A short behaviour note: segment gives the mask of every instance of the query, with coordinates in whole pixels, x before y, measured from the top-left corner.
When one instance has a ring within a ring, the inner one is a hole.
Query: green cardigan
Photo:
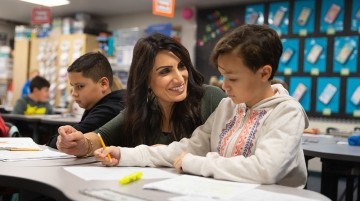
[[[124,110],[121,112],[111,120],[107,123],[94,132],[100,132],[106,145],[111,146],[109,145],[118,146],[126,146],[119,141],[121,141],[120,136],[122,135],[124,124]],[[205,91],[204,95],[201,101],[201,108],[202,122],[204,123],[216,108],[220,102],[226,95],[220,88],[213,86],[208,85],[204,85]],[[160,135],[163,136],[159,140],[158,144],[169,144],[174,140],[168,135]]]

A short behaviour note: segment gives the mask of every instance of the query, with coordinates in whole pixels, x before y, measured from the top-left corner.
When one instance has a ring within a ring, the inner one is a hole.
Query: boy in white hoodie
[[[270,82],[277,70],[280,57],[282,53],[282,44],[276,32],[264,25],[243,25],[224,36],[216,45],[212,54],[212,60],[219,71],[225,78],[222,87],[227,93],[230,98],[224,98],[214,112],[203,125],[198,127],[193,133],[190,139],[185,138],[178,142],[174,142],[167,146],[160,146],[152,147],[141,145],[134,148],[127,148],[111,146],[104,150],[100,148],[94,152],[97,159],[107,166],[165,166],[174,167],[182,172],[225,180],[249,183],[270,184],[277,184],[301,188],[306,184],[307,172],[301,142],[301,137],[304,130],[308,125],[308,120],[305,112],[300,104],[288,94],[287,90],[279,84],[271,86]],[[109,152],[112,158],[111,162],[106,156]]]

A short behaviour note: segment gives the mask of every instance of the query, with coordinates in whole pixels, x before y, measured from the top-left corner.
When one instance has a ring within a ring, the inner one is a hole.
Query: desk
[[[4,105],[0,105],[0,112],[1,114],[8,113],[12,113],[10,112],[14,109],[13,108],[12,106]]]
[[[39,130],[38,132],[40,120],[42,119],[44,115],[30,115],[12,114],[2,114],[3,119],[7,122],[10,122],[17,126],[19,128],[21,128],[24,124],[29,124],[33,125],[32,136],[31,136],[35,142],[39,143]],[[19,129],[20,133],[20,134],[24,135],[20,132],[22,131]]]
[[[62,115],[58,116],[59,115],[54,116],[52,115],[48,117],[44,117],[41,119],[41,123],[44,124],[60,126],[65,125],[73,125],[81,121],[81,117],[76,117],[68,115],[64,114],[66,115]]]
[[[303,148],[305,156],[310,157],[319,157],[322,163],[321,180],[321,193],[327,196],[332,200],[337,200],[337,194],[338,178],[342,176],[347,177],[346,200],[353,200],[353,180],[354,176],[359,175],[360,165],[360,146],[350,146],[346,144],[348,138],[337,137],[326,135],[321,135],[317,136],[311,135],[303,135]]]
[[[2,117],[7,120],[16,120],[29,122],[31,123],[35,122],[39,122],[45,115],[30,115],[14,114],[2,114]]]
[[[65,114],[69,112],[69,108],[53,108],[53,111],[57,114]]]
[[[40,143],[39,128],[40,124],[48,125],[52,126],[71,125],[77,123],[82,119],[78,117],[69,116],[65,115],[32,115],[10,114],[2,114],[2,118],[3,117],[5,121],[10,122],[19,127],[20,126],[25,123],[25,124],[29,124],[33,125],[32,136],[31,136],[34,140],[35,142]],[[51,135],[58,129],[49,129],[49,134]],[[20,133],[21,135],[21,131],[20,129]]]
[[[41,166],[37,161],[15,162],[0,162],[0,186],[14,187],[24,190],[36,192],[63,201],[76,200],[99,201],[98,199],[93,198],[80,194],[78,190],[93,188],[109,188],[125,194],[135,195],[148,200],[167,200],[171,197],[177,196],[179,195],[160,191],[142,189],[143,185],[150,182],[159,181],[159,179],[143,179],[123,186],[118,184],[116,180],[112,181],[85,181],[63,169],[63,167],[57,166],[53,166],[53,161],[42,161]],[[329,199],[319,193],[307,190],[293,188],[277,185],[262,185],[257,188],[262,190],[298,196],[305,198],[313,199],[317,200],[328,201]],[[62,159],[65,160],[75,160],[80,164],[82,160],[88,160],[85,165],[98,166],[102,165],[98,163],[87,163],[93,158],[88,158],[86,159]],[[174,168],[166,168],[166,170],[174,172]],[[44,164],[49,162],[49,165]]]
[[[49,142],[49,139],[51,139],[53,135],[56,135],[57,137],[59,127],[65,125],[73,125],[81,121],[81,117],[76,117],[72,116],[69,114],[63,114],[59,116],[53,116],[45,117],[40,120],[40,124],[42,125],[46,125],[48,134],[47,136],[48,138],[45,142]]]

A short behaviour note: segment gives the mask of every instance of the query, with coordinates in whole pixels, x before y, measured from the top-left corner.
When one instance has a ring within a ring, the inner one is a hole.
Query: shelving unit
[[[98,46],[98,42],[96,40],[96,36],[85,34],[73,34],[69,35],[62,35],[56,38],[34,38],[29,40],[25,39],[15,40],[14,69],[14,76],[17,76],[14,80],[14,96],[12,101],[12,105],[16,104],[16,100],[21,97],[21,89],[28,77],[28,72],[37,68],[40,72],[40,75],[45,77],[51,83],[50,90],[50,100],[53,105],[57,107],[65,107],[68,100],[69,94],[68,95],[69,87],[67,81],[67,67],[76,59],[85,53],[97,50]]]

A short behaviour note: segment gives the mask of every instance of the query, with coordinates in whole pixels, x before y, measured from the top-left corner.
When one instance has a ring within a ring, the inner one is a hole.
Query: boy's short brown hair
[[[227,54],[233,52],[241,58],[246,66],[255,72],[260,68],[266,65],[270,65],[272,68],[272,73],[268,80],[272,80],[274,75],[277,71],[280,58],[282,54],[283,47],[280,39],[277,32],[265,25],[246,24],[238,27],[224,36],[223,38],[218,41],[213,50],[211,57],[211,59],[216,68],[219,66],[217,60],[220,55]]]
[[[30,87],[29,85],[30,91],[30,92],[34,92],[32,91],[36,88],[40,90],[45,87],[49,88],[50,86],[50,84],[48,80],[47,80],[43,77],[39,76],[35,76],[30,82]]]
[[[89,78],[96,82],[103,77],[105,77],[109,80],[109,84],[111,87],[113,80],[113,74],[111,66],[107,58],[102,54],[98,52],[91,52],[83,55],[77,59],[68,67],[67,72],[82,72],[83,77]]]

